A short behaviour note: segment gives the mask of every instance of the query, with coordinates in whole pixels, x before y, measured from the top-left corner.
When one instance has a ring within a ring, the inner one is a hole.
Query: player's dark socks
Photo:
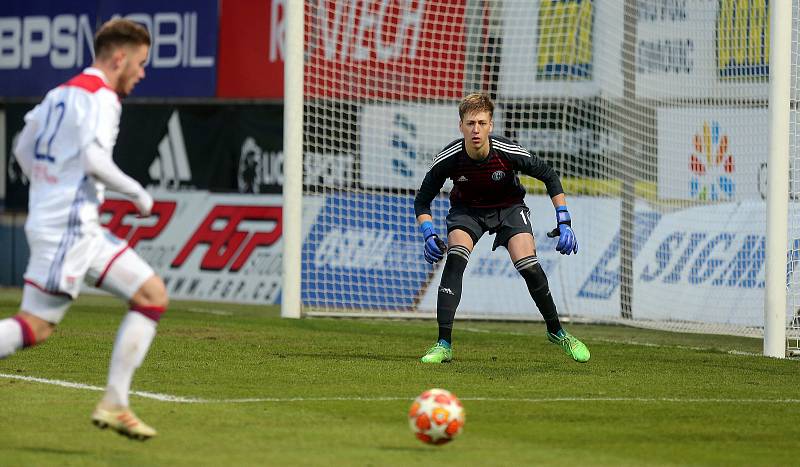
[[[452,344],[452,323],[450,327],[444,327],[440,326],[437,341],[444,341],[448,344]]]
[[[457,245],[448,248],[447,257],[438,291],[437,306],[437,320],[439,327],[439,338],[451,342],[451,337],[454,318],[461,297],[462,289],[463,274],[469,259],[470,251],[464,246]]]
[[[559,332],[563,334],[561,325],[557,316],[554,320],[545,320],[548,332],[554,335],[559,335]]]
[[[524,279],[530,294],[543,317],[547,326],[548,332],[556,334],[561,328],[556,307],[551,294],[546,276],[536,256],[532,255],[518,260],[514,263],[515,267]]]

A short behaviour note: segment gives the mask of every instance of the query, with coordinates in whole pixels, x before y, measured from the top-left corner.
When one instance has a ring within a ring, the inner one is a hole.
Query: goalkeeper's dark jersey
[[[490,135],[489,140],[490,147],[488,157],[482,161],[474,161],[467,155],[463,138],[451,142],[435,157],[416,196],[414,205],[416,217],[422,214],[431,214],[430,205],[435,196],[439,193],[447,178],[452,179],[454,186],[450,194],[450,207],[495,208],[502,208],[522,203],[525,191],[518,178],[516,172],[531,176],[544,182],[550,198],[564,192],[558,175],[548,164],[519,145],[506,138]]]

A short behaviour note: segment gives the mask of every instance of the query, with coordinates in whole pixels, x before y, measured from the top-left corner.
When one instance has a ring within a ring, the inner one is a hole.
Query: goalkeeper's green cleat
[[[429,349],[425,355],[421,358],[421,362],[426,363],[442,363],[451,361],[453,355],[452,348],[444,341],[439,341],[434,346]]]
[[[549,341],[562,347],[566,354],[571,356],[575,361],[583,363],[588,362],[590,358],[590,353],[588,348],[580,340],[563,330],[562,330],[556,335],[546,331],[546,335]]]

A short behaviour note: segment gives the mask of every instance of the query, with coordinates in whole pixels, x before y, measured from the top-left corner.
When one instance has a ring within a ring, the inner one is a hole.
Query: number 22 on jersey
[[[55,159],[51,153],[51,146],[60,127],[65,113],[65,105],[63,101],[57,103],[49,108],[45,121],[45,127],[38,137],[34,148],[35,152],[35,159],[53,163],[55,163]]]

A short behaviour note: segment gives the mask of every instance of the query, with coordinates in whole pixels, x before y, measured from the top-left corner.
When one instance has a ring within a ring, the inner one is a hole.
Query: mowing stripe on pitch
[[[592,338],[586,340],[613,344],[617,344],[639,346],[659,348],[667,348],[698,351],[715,351],[722,352],[733,355],[758,356],[763,356],[760,353],[735,350],[729,350],[710,347],[689,346],[676,344],[677,345],[667,344],[658,344],[629,340],[620,340],[601,338]],[[520,336],[531,336],[531,333],[508,331],[490,330],[475,328],[462,328],[460,331],[489,334],[500,334]]]
[[[532,398],[458,397],[463,401],[508,402],[523,402],[538,403],[561,402],[640,402],[645,403],[662,402],[695,403],[800,403],[800,399],[746,399],[702,398],[651,398],[629,397],[550,397]],[[131,395],[166,402],[204,404],[290,402],[322,402],[355,401],[375,402],[390,401],[412,401],[414,396],[361,397],[357,396],[305,397],[275,397],[253,398],[223,399],[211,399],[187,397],[141,391],[131,391]],[[13,375],[0,373],[0,378],[11,379],[52,385],[75,389],[81,389],[93,391],[105,391],[102,387],[60,380],[18,375]]]

